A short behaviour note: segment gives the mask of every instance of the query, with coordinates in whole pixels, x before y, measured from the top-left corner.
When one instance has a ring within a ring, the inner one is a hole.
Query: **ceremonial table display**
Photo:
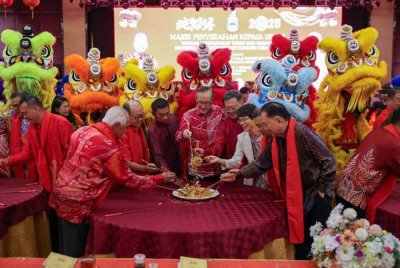
[[[99,206],[92,215],[92,220],[86,250],[88,254],[105,254],[112,253],[117,257],[131,257],[137,253],[144,253],[147,257],[156,258],[177,258],[184,256],[203,258],[273,258],[288,259],[293,258],[293,249],[284,238],[289,234],[285,218],[285,203],[266,191],[236,183],[224,183],[218,189],[220,195],[213,199],[207,201],[197,202],[183,201],[172,196],[171,190],[157,188],[152,190],[132,190],[124,188],[115,189]]]
[[[376,223],[386,230],[392,233],[399,238],[400,236],[400,182],[398,182],[393,192],[378,208],[376,214]]]
[[[46,214],[47,202],[46,194],[41,186],[37,183],[27,183],[25,180],[13,178],[0,178],[0,257],[20,256],[29,257],[44,257],[48,255],[50,251],[50,235],[48,222]]]

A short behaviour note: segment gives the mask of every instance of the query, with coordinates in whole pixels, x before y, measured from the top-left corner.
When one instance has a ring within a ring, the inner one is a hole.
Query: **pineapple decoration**
[[[27,6],[29,7],[32,12],[32,20],[34,17],[34,8],[38,6],[40,4],[40,0],[23,0],[23,3]]]

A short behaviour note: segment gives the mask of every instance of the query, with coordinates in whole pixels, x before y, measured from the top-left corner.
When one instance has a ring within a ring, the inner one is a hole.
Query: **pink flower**
[[[344,245],[349,246],[353,246],[355,244],[356,238],[353,232],[349,230],[345,230],[341,236],[341,243]]]
[[[366,228],[367,230],[370,226],[370,222],[369,224],[368,220],[364,219],[360,219],[355,221],[353,226],[355,230],[356,229],[361,228]]]
[[[363,260],[364,259],[364,255],[362,251],[361,250],[357,250],[355,254],[355,257],[356,255],[359,259]]]
[[[382,234],[382,230],[380,226],[376,224],[374,224],[370,226],[369,231],[370,235],[375,236],[380,236]]]
[[[362,219],[357,220],[355,221],[353,226],[355,230],[356,229],[365,227],[364,226],[364,223]]]

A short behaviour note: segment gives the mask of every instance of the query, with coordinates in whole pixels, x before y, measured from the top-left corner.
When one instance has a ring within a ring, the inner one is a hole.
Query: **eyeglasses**
[[[234,112],[238,110],[240,108],[236,106],[230,107],[226,107],[226,105],[223,109],[227,112]]]
[[[12,104],[12,106],[11,104],[12,108],[19,108],[20,106],[20,104]]]
[[[212,102],[208,101],[197,101],[196,104],[199,105],[208,106],[212,104]]]
[[[143,114],[139,115],[132,115],[129,117],[136,120],[140,120],[145,118],[145,115]]]

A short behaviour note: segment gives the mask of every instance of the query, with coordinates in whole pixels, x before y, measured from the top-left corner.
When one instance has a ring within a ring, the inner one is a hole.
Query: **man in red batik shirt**
[[[163,169],[165,168],[174,172],[180,175],[179,166],[179,147],[176,141],[175,136],[178,126],[176,117],[171,115],[168,101],[164,99],[160,98],[154,101],[151,106],[154,119],[149,128],[149,146],[152,157],[156,165]]]
[[[389,122],[392,112],[397,109],[400,108],[400,88],[396,87],[394,89],[390,88],[387,90],[388,94],[387,101],[387,106],[377,117],[375,123],[374,121],[373,130],[382,126],[382,124]]]
[[[117,139],[122,136],[128,126],[129,118],[128,114],[122,107],[114,106],[108,110],[101,123],[97,123],[92,126],[80,128],[73,134],[65,163],[59,173],[58,177],[53,186],[53,192],[50,199],[50,206],[55,209],[59,218],[60,229],[61,253],[74,257],[79,257],[85,254],[85,246],[89,227],[88,222],[91,213],[100,202],[105,199],[109,191],[114,184],[123,184],[130,188],[137,189],[152,188],[158,183],[175,179],[175,174],[171,172],[155,175],[142,176],[132,173],[117,147]]]
[[[193,156],[197,156],[202,157],[210,155],[214,155],[219,157],[222,155],[224,143],[224,137],[220,128],[223,128],[223,113],[221,108],[212,104],[213,98],[213,93],[212,88],[203,86],[196,93],[196,107],[186,112],[183,116],[178,130],[176,134],[176,138],[181,147],[181,158],[184,159],[182,169],[183,177],[185,177],[188,169],[188,174],[194,177],[215,178],[220,172],[219,164],[203,163],[200,166],[196,167],[191,164],[191,160]]]
[[[11,95],[10,100],[12,108],[12,112],[9,129],[10,129],[9,139],[10,139],[9,145],[10,150],[9,154],[10,156],[15,155],[21,152],[24,144],[25,140],[26,131],[29,125],[29,120],[24,119],[20,111],[20,107],[21,101],[27,97],[27,95],[21,92],[13,92]],[[28,181],[33,182],[37,180],[36,176],[35,163],[34,161],[28,161],[26,164],[27,172],[27,176]],[[19,164],[13,165],[11,167],[14,176],[20,178],[25,178],[25,171],[24,164],[23,163]]]
[[[376,209],[390,194],[393,190],[397,180],[400,176],[400,107],[392,113],[391,124],[384,127],[373,130],[361,143],[337,178],[337,202],[342,203],[347,207],[351,207],[357,210],[359,216],[364,217],[365,212],[368,219],[374,223]]]
[[[241,106],[241,96],[239,92],[234,90],[229,90],[231,91],[226,92],[224,96],[224,105],[223,109],[225,114],[225,118],[223,123],[223,127],[221,129],[223,132],[225,145],[224,158],[228,159],[232,158],[234,154],[236,149],[237,137],[243,130],[242,126],[238,122],[237,114],[238,110]]]
[[[143,107],[141,103],[135,100],[129,100],[122,106],[128,113],[130,117],[130,123],[126,131],[118,141],[118,147],[120,151],[124,158],[127,162],[132,171],[141,174],[149,174],[157,172],[157,168],[153,163],[149,163],[149,152],[144,131],[142,127],[145,117]]]

